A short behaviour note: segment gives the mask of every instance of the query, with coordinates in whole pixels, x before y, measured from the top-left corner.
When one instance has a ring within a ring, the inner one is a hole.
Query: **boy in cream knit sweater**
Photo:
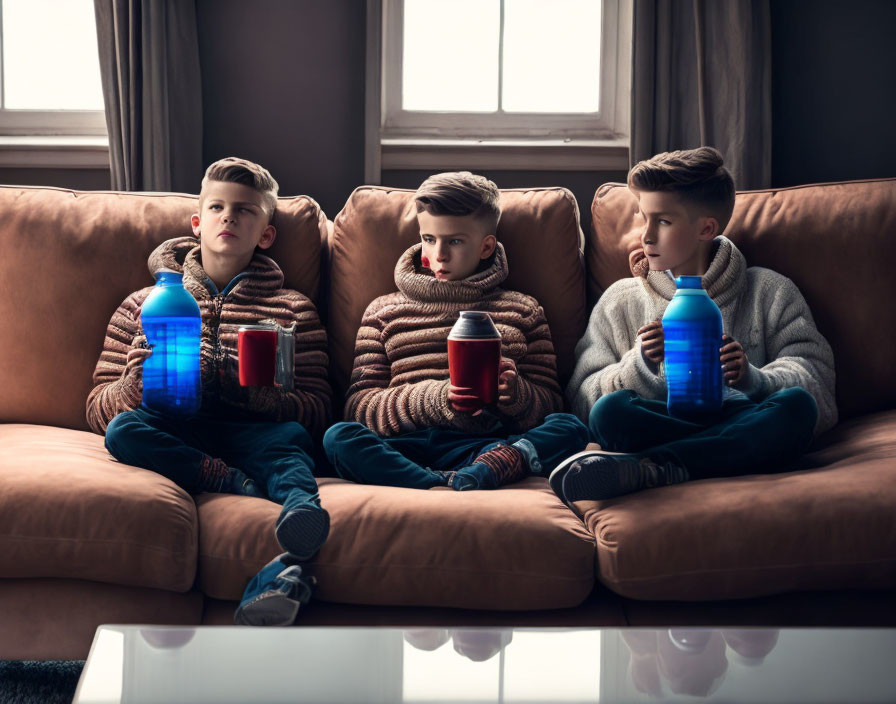
[[[365,310],[357,336],[354,365],[345,408],[346,422],[333,425],[324,436],[324,450],[341,477],[361,483],[425,489],[446,485],[458,490],[495,488],[533,474],[548,472],[562,459],[586,446],[588,429],[573,415],[562,413],[562,398],[550,332],[541,306],[531,296],[498,288],[508,274],[507,257],[495,234],[500,214],[498,189],[492,181],[468,172],[436,174],[425,181],[414,196],[422,241],[404,252],[395,269],[397,292],[376,298]],[[461,310],[484,311],[490,315],[502,338],[497,403],[482,410],[472,390],[450,385],[446,339]]]
[[[638,199],[644,222],[640,249],[631,256],[634,278],[619,280],[604,292],[593,311],[585,334],[576,347],[577,363],[566,394],[577,416],[588,420],[591,433],[603,450],[582,452],[559,465],[551,475],[551,486],[566,502],[605,499],[647,488],[706,478],[790,470],[816,434],[831,428],[837,419],[834,391],[834,363],[831,348],[816,328],[805,300],[791,280],[770,270],[748,266],[741,252],[722,234],[733,212],[736,187],[717,150],[704,147],[693,150],[664,153],[637,164],[629,173],[628,186]],[[665,401],[663,312],[677,289],[673,277],[700,274],[704,288],[721,310],[724,334],[718,349],[726,386],[722,407],[716,416],[698,422],[669,416]]]

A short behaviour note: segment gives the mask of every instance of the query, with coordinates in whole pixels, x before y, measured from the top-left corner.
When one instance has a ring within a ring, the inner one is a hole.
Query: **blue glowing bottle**
[[[723,374],[720,361],[723,329],[721,311],[702,287],[701,276],[681,276],[676,279],[677,290],[666,309],[662,322],[665,340],[665,372],[667,388],[667,407],[670,415],[680,418],[698,420],[709,417],[720,409],[723,396]]]
[[[197,302],[183,286],[181,273],[163,269],[156,274],[156,285],[143,304],[141,312],[142,327],[148,343],[152,346],[152,354],[143,362],[143,405],[149,409],[168,414],[181,416],[192,415],[198,411],[201,403],[200,356],[201,315]]]

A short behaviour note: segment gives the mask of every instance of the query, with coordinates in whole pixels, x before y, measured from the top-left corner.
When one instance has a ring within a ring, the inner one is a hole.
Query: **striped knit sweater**
[[[461,281],[440,281],[420,265],[421,243],[409,248],[398,261],[394,278],[399,291],[377,298],[366,308],[357,337],[354,366],[345,408],[345,419],[363,423],[383,437],[431,427],[444,427],[475,434],[494,433],[495,418],[484,412],[476,416],[454,410],[448,401],[447,337],[461,310],[488,311],[502,337],[502,356],[516,362],[519,380],[517,395],[510,405],[497,409],[503,422],[524,432],[541,423],[547,414],[562,411],[562,392],[557,380],[555,352],[543,310],[535,299],[522,293],[498,289],[509,273],[504,248],[499,242],[492,264]]]
[[[735,388],[757,402],[779,389],[798,386],[809,392],[818,404],[818,416],[814,432],[819,433],[832,427],[837,421],[834,362],[831,347],[815,326],[810,309],[796,285],[787,277],[766,268],[747,267],[745,258],[731,240],[721,235],[715,239],[715,252],[703,280],[704,288],[721,310],[724,332],[742,344],[749,364],[747,371]],[[618,280],[604,292],[592,312],[587,330],[575,349],[577,362],[566,394],[575,414],[586,421],[593,405],[600,397],[621,389],[631,389],[644,398],[666,400],[666,387],[663,365],[653,370],[642,356],[636,334],[640,327],[661,317],[676,290],[675,282],[663,271],[651,271],[645,276]],[[636,270],[638,256],[630,260]]]
[[[198,302],[202,317],[200,357],[202,389],[201,414],[231,420],[298,421],[314,436],[321,435],[331,418],[331,391],[328,380],[327,339],[314,305],[308,298],[294,290],[282,288],[284,274],[272,259],[257,252],[232,289],[220,294],[202,267],[200,248],[194,236],[168,240],[155,249],[149,258],[149,269],[154,275],[161,267],[182,272],[184,286]],[[153,288],[147,287],[128,296],[115,312],[108,326],[104,346],[93,377],[94,387],[87,399],[87,420],[93,431],[102,434],[113,417],[140,404],[142,396],[142,377],[138,370],[125,368],[127,353],[142,332],[139,316],[142,304]],[[243,387],[239,385],[237,347],[238,327],[270,319],[286,327],[296,323],[294,392],[272,387]]]

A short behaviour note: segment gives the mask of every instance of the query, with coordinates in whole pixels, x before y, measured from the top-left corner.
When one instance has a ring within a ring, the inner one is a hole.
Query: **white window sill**
[[[99,136],[15,136],[5,135],[0,137],[0,168],[61,168],[110,169],[108,138]]]
[[[476,169],[537,171],[542,170],[577,171],[626,171],[630,168],[628,140],[542,139],[531,140],[487,139],[382,138],[381,143],[381,170],[454,169]]]

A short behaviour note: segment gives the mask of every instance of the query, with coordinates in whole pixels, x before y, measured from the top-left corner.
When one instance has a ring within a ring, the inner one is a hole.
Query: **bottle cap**
[[[449,339],[500,339],[500,335],[491,318],[488,313],[481,311],[460,311],[458,320],[453,327],[449,335]]]
[[[680,276],[674,280],[678,289],[702,289],[702,276]]]

